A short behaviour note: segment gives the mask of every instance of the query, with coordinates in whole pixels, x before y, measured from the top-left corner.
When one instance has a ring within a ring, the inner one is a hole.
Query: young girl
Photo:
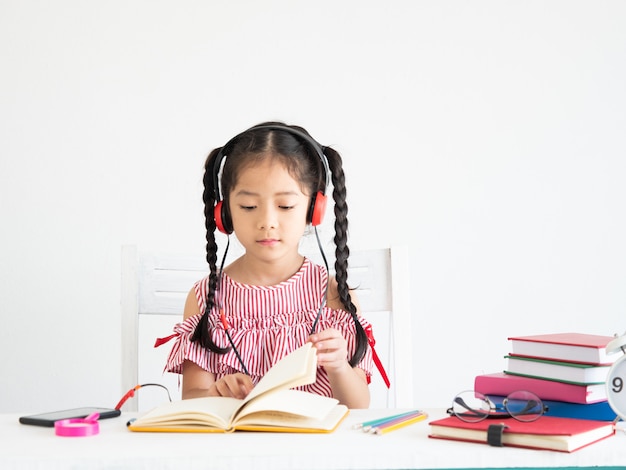
[[[372,355],[364,329],[370,325],[358,315],[358,304],[347,284],[348,249],[347,244],[347,211],[345,181],[340,154],[328,147],[323,148],[302,128],[269,121],[252,127],[211,152],[205,163],[204,193],[207,259],[211,273],[192,287],[186,302],[183,322],[174,327],[177,339],[167,361],[166,370],[182,374],[182,397],[219,396],[245,397],[262,376],[279,360],[309,340],[317,350],[318,368],[316,382],[298,389],[333,397],[351,408],[366,408],[370,405],[368,385],[373,366]],[[336,277],[330,279],[326,268],[313,263],[298,252],[299,242],[309,224],[316,227],[323,218],[329,181],[332,181],[335,217]],[[217,268],[216,229],[228,234],[234,233],[246,251],[226,268]]]

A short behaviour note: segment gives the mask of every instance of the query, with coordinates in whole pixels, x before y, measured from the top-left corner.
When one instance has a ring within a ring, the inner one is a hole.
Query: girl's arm
[[[350,408],[369,408],[370,395],[365,372],[359,368],[350,366],[348,361],[347,342],[338,330],[331,328],[314,334],[309,338],[317,350],[318,364],[324,367],[329,378],[334,397]],[[327,304],[331,308],[343,308],[339,300],[336,281],[333,277],[330,281]],[[357,306],[357,311],[361,309],[353,292],[351,295],[353,303]]]
[[[216,382],[214,374],[203,369],[192,361],[186,360],[183,365],[182,380],[182,399],[185,399],[208,396],[226,396],[238,398],[244,398],[254,386],[249,376],[240,373],[227,376]],[[184,320],[200,313],[196,298],[194,288],[189,293],[186,300],[184,311]]]
[[[349,408],[369,408],[370,396],[365,373],[361,368],[349,366],[347,354],[347,342],[338,330],[330,328],[314,334],[309,338],[317,350],[318,365],[323,367],[328,375],[334,397]]]

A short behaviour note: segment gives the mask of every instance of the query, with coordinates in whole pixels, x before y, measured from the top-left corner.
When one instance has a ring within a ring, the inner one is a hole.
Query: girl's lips
[[[259,240],[256,242],[263,246],[272,246],[278,243],[279,241],[276,239],[261,239],[263,240]]]

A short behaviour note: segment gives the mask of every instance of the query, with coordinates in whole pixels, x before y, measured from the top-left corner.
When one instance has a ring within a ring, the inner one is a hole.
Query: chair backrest
[[[177,374],[163,374],[163,368],[171,346],[167,344],[154,349],[155,338],[168,336],[176,323],[180,322],[186,297],[193,283],[207,275],[208,267],[202,255],[170,255],[138,252],[136,246],[122,246],[122,320],[123,342],[122,383],[124,392],[138,384],[157,383],[167,386],[173,399],[180,399],[179,378]],[[411,313],[409,304],[408,251],[404,246],[351,252],[349,267],[349,284],[355,287],[363,315],[372,323],[376,344],[376,350],[389,376],[392,385],[388,390],[379,373],[375,371],[370,385],[371,399],[370,408],[411,408],[413,404],[413,379],[411,329]],[[123,409],[145,411],[167,399],[162,390],[155,388],[143,388],[125,405]],[[318,252],[304,253],[315,261],[322,262]]]

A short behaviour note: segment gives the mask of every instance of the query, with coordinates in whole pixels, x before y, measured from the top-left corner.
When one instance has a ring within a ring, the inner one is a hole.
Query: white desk
[[[0,415],[0,469],[162,469],[289,469],[312,468],[316,469],[477,468],[595,467],[626,468],[626,435],[621,433],[570,454],[551,451],[543,451],[430,439],[428,421],[445,416],[443,410],[428,410],[430,419],[381,436],[367,434],[352,428],[353,424],[375,418],[394,414],[397,410],[353,410],[338,430],[330,434],[237,433],[217,434],[134,433],[127,430],[125,424],[135,413],[123,413],[122,417],[100,421],[100,435],[76,438],[55,436],[54,429],[19,424],[17,414]]]

